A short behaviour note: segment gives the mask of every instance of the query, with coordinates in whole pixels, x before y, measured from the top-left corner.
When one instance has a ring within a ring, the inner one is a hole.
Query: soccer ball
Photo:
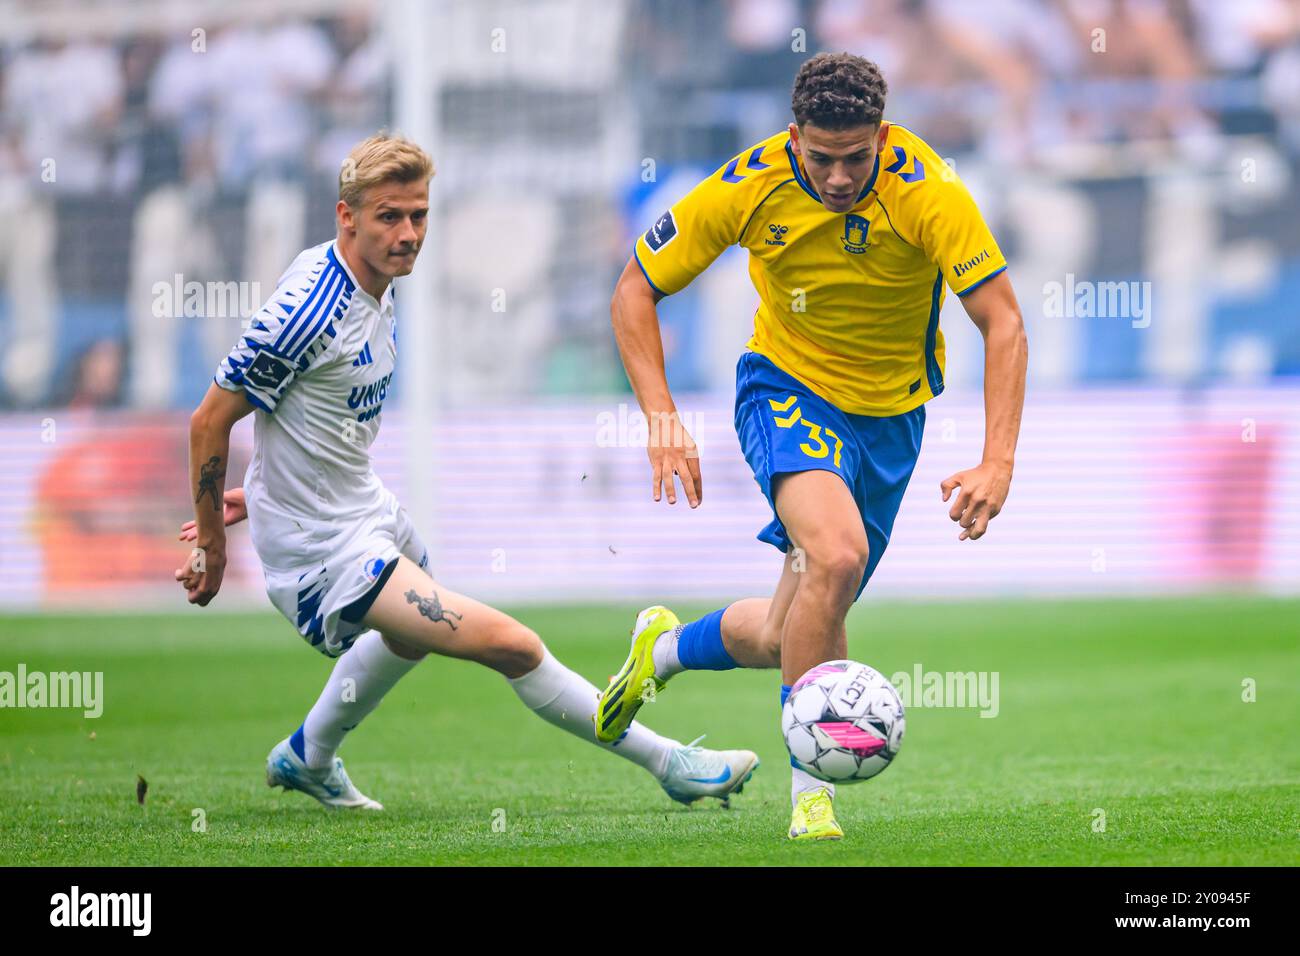
[[[873,777],[887,767],[899,751],[905,730],[904,707],[892,683],[874,669],[856,661],[842,660],[815,665],[794,684],[782,710],[782,732],[795,765],[819,779],[834,783],[861,781]]]

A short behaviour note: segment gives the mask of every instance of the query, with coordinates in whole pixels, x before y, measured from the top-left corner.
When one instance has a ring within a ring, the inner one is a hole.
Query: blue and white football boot
[[[722,800],[724,807],[729,807],[730,796],[741,791],[760,764],[756,753],[745,750],[714,751],[697,746],[704,737],[700,737],[688,745],[678,747],[670,755],[667,771],[660,784],[672,799],[687,805],[703,797],[713,797]]]
[[[362,794],[351,781],[344,769],[342,760],[336,756],[331,766],[315,770],[310,768],[299,758],[287,738],[273,748],[267,758],[266,778],[268,787],[281,786],[285,791],[297,790],[310,795],[327,807],[372,810],[383,810],[382,804]]]

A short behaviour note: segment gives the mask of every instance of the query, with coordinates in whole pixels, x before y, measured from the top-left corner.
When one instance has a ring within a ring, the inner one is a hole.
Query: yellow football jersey
[[[942,392],[945,348],[938,321],[946,283],[959,296],[1005,269],[1006,262],[968,191],[945,162],[920,137],[893,123],[858,203],[847,213],[830,212],[821,203],[784,131],[740,153],[674,205],[636,242],[634,254],[651,286],[667,295],[683,289],[733,243],[750,251],[749,272],[760,299],[749,346],[845,412],[886,417],[907,412]]]

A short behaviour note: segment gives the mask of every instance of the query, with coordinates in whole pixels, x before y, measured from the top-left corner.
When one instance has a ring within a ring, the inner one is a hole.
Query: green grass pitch
[[[641,713],[648,725],[686,742],[707,731],[706,746],[754,748],[763,765],[729,811],[708,800],[688,809],[673,803],[644,771],[562,733],[528,713],[497,674],[464,662],[430,658],[405,679],[341,750],[354,781],[388,807],[381,815],[331,814],[303,795],[267,790],[262,770],[266,751],[297,726],[330,667],[277,616],[194,611],[172,616],[0,616],[0,669],[103,671],[105,710],[98,720],[72,710],[0,709],[0,862],[19,865],[602,864],[1133,865],[1276,865],[1300,863],[1300,600],[1225,597],[1052,602],[1006,601],[930,604],[863,602],[850,617],[850,654],[891,675],[899,670],[998,671],[1001,712],[991,720],[974,710],[910,708],[902,755],[882,776],[840,791],[836,810],[848,837],[839,844],[789,845],[789,771],[778,723],[777,672],[685,673]],[[623,659],[634,607],[516,609],[561,659],[601,686]],[[149,781],[145,806],[136,803],[137,774]],[[1243,702],[1243,680],[1254,680],[1256,700]]]

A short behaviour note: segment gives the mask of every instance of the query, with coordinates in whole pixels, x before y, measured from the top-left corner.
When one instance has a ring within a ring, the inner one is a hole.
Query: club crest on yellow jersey
[[[844,250],[852,254],[863,254],[870,245],[867,241],[867,235],[870,224],[868,220],[860,216],[852,214],[846,214],[842,241]]]

